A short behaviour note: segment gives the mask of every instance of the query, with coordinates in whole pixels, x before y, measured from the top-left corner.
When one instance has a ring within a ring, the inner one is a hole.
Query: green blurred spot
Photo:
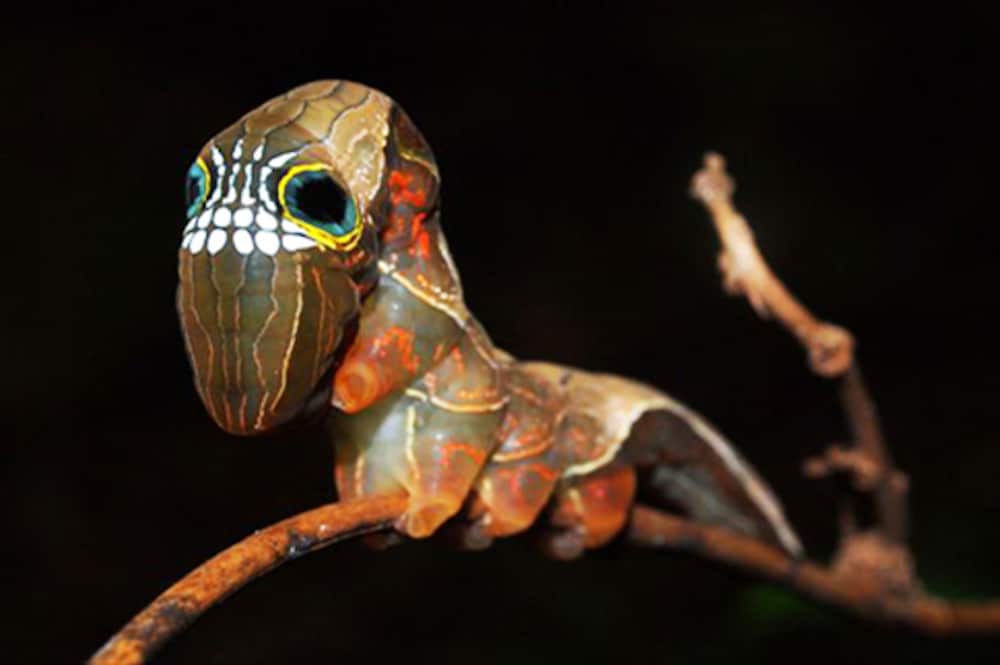
[[[948,571],[942,570],[929,573],[922,581],[925,589],[929,594],[946,600],[957,601],[985,601],[995,599],[991,594],[983,590],[981,585],[971,578],[954,575],[955,571]]]
[[[837,618],[832,612],[797,595],[779,588],[767,585],[756,585],[739,594],[730,607],[729,622],[734,629],[741,629],[751,633],[772,633],[798,629],[805,627],[811,628],[835,626]]]

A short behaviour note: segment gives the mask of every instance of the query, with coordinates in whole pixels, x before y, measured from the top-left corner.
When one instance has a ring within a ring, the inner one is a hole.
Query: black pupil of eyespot
[[[327,223],[339,223],[344,219],[347,200],[344,192],[329,176],[322,174],[309,174],[302,178],[301,182],[294,192],[294,205],[306,216],[312,221]]]

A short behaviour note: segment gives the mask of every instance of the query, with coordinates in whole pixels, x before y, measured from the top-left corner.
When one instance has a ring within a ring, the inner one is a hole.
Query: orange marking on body
[[[525,447],[535,445],[549,435],[548,429],[540,425],[536,425],[535,427],[527,429],[524,431],[518,441],[519,447]]]
[[[591,497],[599,501],[605,500],[608,496],[608,489],[609,481],[599,481],[590,486],[585,488],[586,493]]]
[[[497,462],[509,462],[528,458],[542,454],[552,446],[554,442],[554,437],[541,437],[523,436],[516,439],[505,441],[503,448],[492,456],[492,461]]]
[[[363,358],[353,358],[350,362],[346,362],[337,372],[334,378],[334,394],[333,401],[336,406],[347,413],[356,413],[375,401],[379,395],[379,381],[377,369]]]
[[[393,211],[389,216],[389,222],[384,232],[383,237],[386,242],[390,242],[395,239],[404,235],[407,226],[406,217]]]
[[[540,476],[545,482],[553,482],[558,476],[558,472],[552,469],[540,462],[535,462],[521,467],[527,471],[532,472]]]
[[[415,214],[407,225],[407,215],[396,212],[390,215],[390,227],[387,233],[387,237],[395,239],[403,234],[408,226],[410,235],[410,247],[408,251],[410,255],[426,259],[430,257],[431,235],[424,225],[427,214],[423,210]],[[395,209],[406,204],[414,209],[424,209],[427,205],[427,195],[424,189],[414,182],[414,174],[395,170],[390,173],[389,180],[390,199]]]
[[[445,345],[439,342],[440,343],[436,344],[433,352],[433,361],[436,365],[446,352]]]
[[[347,413],[355,413],[396,388],[419,371],[422,359],[414,350],[414,332],[405,328],[394,326],[374,337],[359,339],[349,350],[342,365],[337,371],[334,380],[334,403]]]
[[[347,256],[345,260],[345,268],[351,269],[359,265],[368,258],[367,253],[364,248],[360,248],[360,249]]]
[[[464,374],[466,370],[465,360],[461,350],[457,345],[451,349],[450,355],[455,363],[457,372],[460,374]]]
[[[468,443],[460,441],[450,441],[441,444],[438,448],[441,459],[441,465],[447,467],[451,465],[452,461],[452,455],[459,453],[463,453],[470,457],[476,465],[480,465],[484,463],[486,459],[486,452]]]
[[[389,177],[389,187],[391,200],[394,205],[398,205],[404,201],[404,193],[413,179],[413,175],[397,170],[391,170]]]
[[[553,484],[558,477],[558,473],[539,462],[508,468],[498,469],[493,473],[493,477],[500,482],[504,488],[504,494],[503,501],[508,504],[520,504],[520,509],[533,506],[536,502],[537,497],[526,496],[525,490],[544,490],[544,487],[532,487],[526,483],[530,482],[528,477],[532,475],[538,476],[544,485]]]
[[[426,217],[426,213],[419,213],[414,218],[411,224],[410,237],[411,235],[411,252],[422,259],[426,259],[430,257],[430,234],[423,223]]]
[[[395,350],[398,354],[398,359],[401,365],[411,374],[416,373],[420,365],[420,358],[413,352],[414,333],[410,330],[397,326],[393,326],[374,339],[371,343],[373,353],[381,360],[388,358],[390,351]]]
[[[544,406],[544,403],[540,396],[534,392],[528,389],[513,384],[508,386],[508,390],[534,406]]]
[[[513,436],[520,424],[520,418],[511,410],[507,410],[497,430],[497,439],[502,442],[504,447],[506,447],[508,439]]]
[[[411,205],[417,208],[422,208],[426,206],[427,202],[426,192],[418,185],[414,188],[414,174],[393,170],[390,174],[389,179],[390,197],[393,204],[398,206],[403,203]]]

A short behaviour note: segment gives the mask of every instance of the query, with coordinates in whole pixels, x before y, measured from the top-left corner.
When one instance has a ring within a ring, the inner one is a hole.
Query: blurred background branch
[[[875,522],[858,530],[859,520],[850,501],[842,502],[839,545],[830,568],[787,560],[781,553],[748,540],[637,508],[631,534],[632,540],[649,544],[685,545],[698,553],[732,563],[784,582],[813,597],[864,615],[880,616],[935,633],[1000,631],[1000,601],[973,605],[951,604],[926,595],[921,587],[907,542],[907,496],[909,485],[905,475],[895,467],[881,430],[875,404],[864,382],[855,353],[853,336],[844,328],[818,320],[786,288],[764,260],[748,223],[731,202],[735,186],[720,153],[706,153],[703,166],[692,178],[691,194],[707,208],[723,246],[718,262],[727,292],[745,297],[760,316],[774,315],[805,347],[814,373],[838,382],[841,403],[853,437],[849,445],[831,445],[823,456],[806,460],[804,472],[813,479],[841,473],[851,480],[850,491],[872,497],[875,505]]]

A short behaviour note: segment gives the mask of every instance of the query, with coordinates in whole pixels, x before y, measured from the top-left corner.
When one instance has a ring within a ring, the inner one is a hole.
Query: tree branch
[[[984,633],[1000,631],[1000,602],[973,604],[950,603],[910,589],[888,589],[874,578],[861,575],[847,568],[827,568],[812,562],[794,560],[778,549],[759,540],[718,527],[703,525],[638,504],[633,508],[628,533],[629,542],[641,545],[682,550],[745,570],[782,584],[818,601],[870,619],[905,625],[924,632],[940,635]]]
[[[297,515],[260,530],[207,561],[164,592],[107,642],[89,661],[90,665],[120,665],[142,663],[167,641],[180,632],[205,611],[254,579],[290,560],[347,538],[388,528],[406,510],[407,498],[403,495],[391,495],[329,504]]]
[[[771,313],[806,347],[813,372],[839,381],[839,397],[854,440],[849,446],[831,446],[823,457],[807,460],[803,470],[813,478],[843,471],[851,477],[855,491],[872,493],[878,522],[868,529],[859,529],[849,496],[843,497],[837,513],[842,538],[830,568],[806,562],[791,562],[783,554],[763,544],[637,508],[632,533],[636,541],[685,547],[787,583],[805,594],[863,615],[895,620],[934,633],[1000,631],[1000,601],[978,605],[951,604],[923,593],[907,543],[907,478],[894,465],[882,433],[875,405],[866,387],[854,353],[853,336],[843,328],[817,320],[782,284],[762,258],[746,219],[732,206],[733,181],[726,171],[723,156],[711,152],[705,156],[703,168],[692,177],[691,192],[708,209],[723,246],[719,261],[727,292],[744,295],[761,316]]]
[[[812,369],[822,376],[833,377],[841,375],[852,365],[854,340],[845,329],[816,319],[788,290],[774,274],[761,255],[747,221],[732,205],[731,197],[735,187],[734,181],[725,171],[725,159],[717,153],[708,153],[704,160],[704,168],[692,176],[691,195],[702,202],[709,211],[722,244],[718,265],[723,274],[725,290],[731,294],[745,296],[758,314],[765,318],[773,313],[807,349]]]
[[[691,192],[709,211],[722,244],[719,265],[727,292],[744,295],[759,314],[765,316],[771,313],[806,347],[813,372],[825,377],[839,380],[841,402],[854,439],[852,452],[832,448],[824,458],[808,461],[805,468],[808,475],[819,476],[835,471],[846,471],[854,478],[855,487],[873,492],[878,515],[877,533],[891,546],[905,546],[907,531],[907,484],[902,473],[895,468],[882,434],[875,406],[866,388],[854,352],[854,338],[845,328],[817,320],[785,287],[769,267],[760,252],[748,223],[731,202],[735,182],[725,170],[725,159],[717,153],[708,153],[704,159],[704,166],[692,177]],[[853,542],[842,533],[845,547]],[[886,553],[896,557],[898,552]]]

